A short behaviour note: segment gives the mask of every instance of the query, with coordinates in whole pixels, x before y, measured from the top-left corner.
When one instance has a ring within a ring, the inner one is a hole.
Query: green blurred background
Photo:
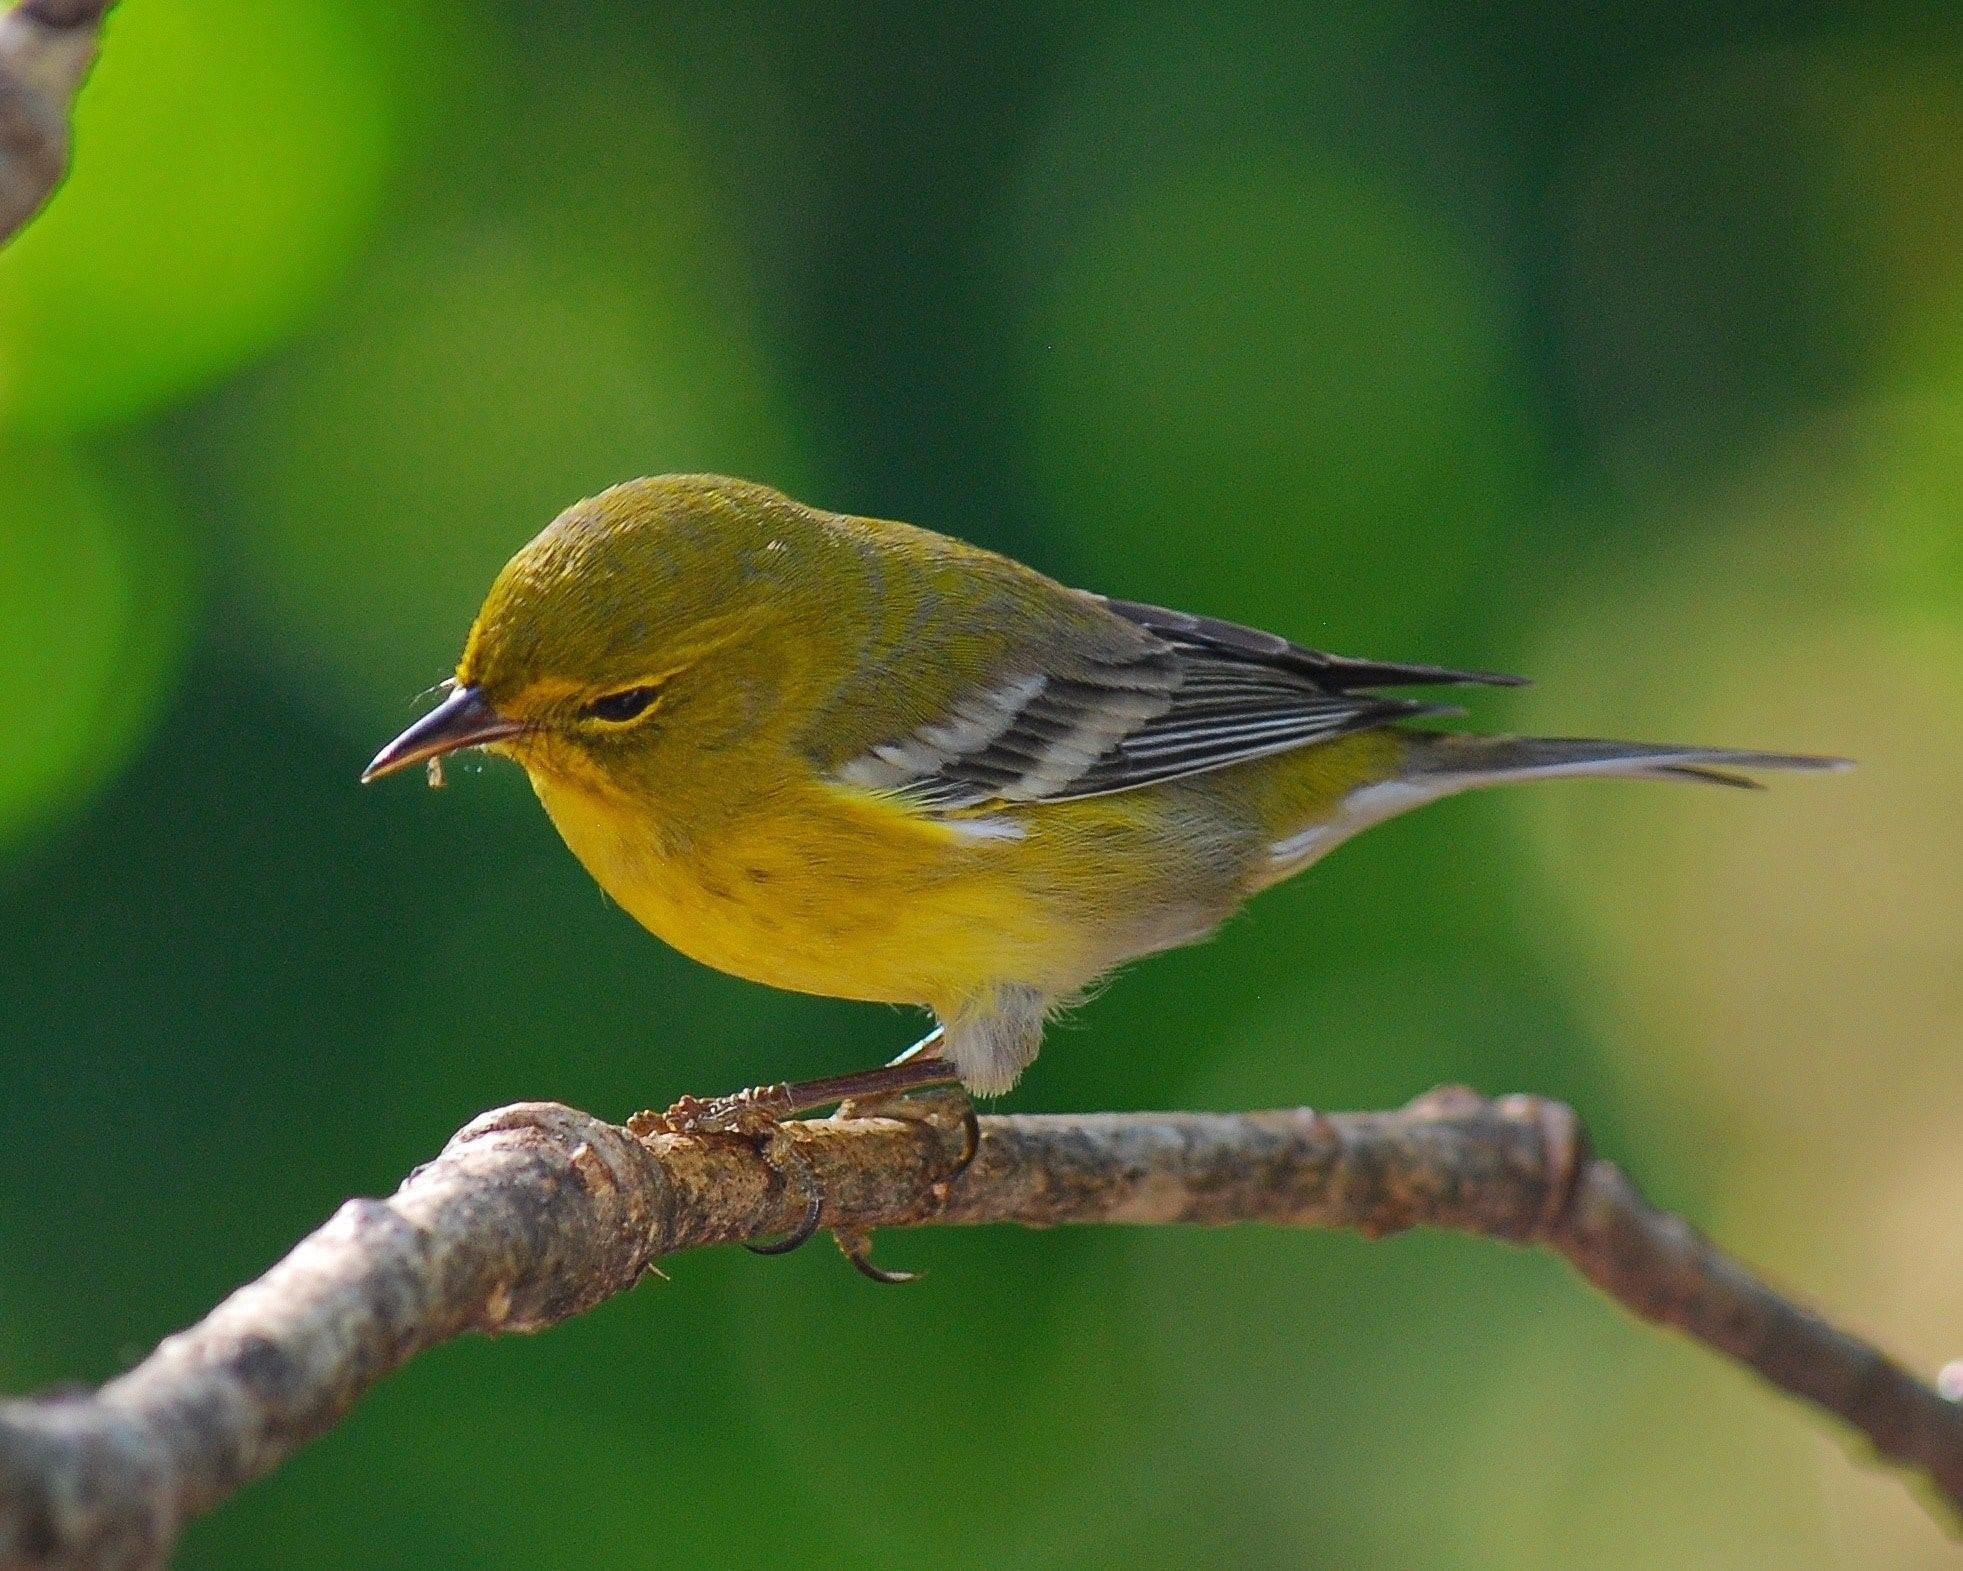
[[[915,1032],[899,1013],[772,994],[692,967],[601,901],[507,766],[463,766],[442,794],[354,777],[448,667],[481,591],[505,556],[568,501],[634,474],[709,467],[1007,548],[1070,581],[1255,622],[1345,652],[1522,669],[1543,685],[1479,701],[1482,724],[1852,753],[1862,772],[1744,793],[1564,785],[1450,804],[1372,835],[1195,950],[1145,964],[1062,1028],[1010,1104],[1022,1108],[1394,1104],[1444,1079],[1570,1097],[1655,1195],[1926,1369],[1963,1352],[1963,857],[1957,764],[1963,748],[1963,15],[1944,5],[1594,4],[676,6],[613,0],[124,0],[79,110],[74,178],[0,261],[0,662],[10,714],[0,758],[0,1389],[106,1377],[265,1265],[350,1193],[383,1192],[480,1108],[555,1097],[604,1113],[875,1061]],[[881,1258],[930,1272],[913,1290],[873,1290],[822,1246],[778,1262],[719,1251],[544,1337],[446,1347],[380,1389],[347,1424],[189,1535],[187,1567],[649,1566],[1914,1567],[1955,1563],[1931,1519],[1808,1413],[1602,1304],[1551,1261],[1462,1239],[1284,1236],[1253,1231],[891,1235]]]

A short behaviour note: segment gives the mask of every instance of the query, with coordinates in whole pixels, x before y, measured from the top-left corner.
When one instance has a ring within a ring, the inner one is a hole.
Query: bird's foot
[[[683,1095],[663,1113],[644,1111],[633,1115],[626,1127],[639,1137],[652,1134],[693,1135],[720,1133],[757,1134],[802,1110],[794,1100],[794,1086],[782,1082],[706,1099]]]
[[[823,1208],[823,1191],[807,1155],[783,1126],[783,1120],[800,1111],[791,1085],[779,1083],[712,1099],[683,1096],[664,1113],[638,1112],[626,1126],[632,1135],[732,1135],[750,1143],[767,1166],[787,1186],[802,1189],[807,1207],[797,1226],[780,1239],[769,1243],[744,1242],[743,1247],[754,1253],[773,1256],[789,1253],[809,1240],[818,1229]]]
[[[820,1227],[825,1197],[808,1157],[782,1123],[800,1113],[836,1104],[838,1117],[883,1117],[930,1125],[947,1104],[945,1096],[908,1098],[907,1091],[959,1082],[954,1068],[945,1061],[923,1053],[878,1068],[822,1080],[761,1086],[708,1100],[685,1095],[663,1112],[641,1111],[627,1122],[633,1135],[732,1135],[751,1142],[767,1165],[788,1185],[794,1182],[807,1196],[807,1209],[798,1226],[778,1242],[744,1245],[754,1253],[785,1254],[807,1241]],[[834,1229],[842,1253],[864,1276],[887,1284],[914,1280],[914,1273],[888,1271],[870,1263],[870,1235],[855,1229]],[[943,1186],[967,1169],[979,1148],[980,1126],[971,1101],[958,1091],[964,1139],[960,1158],[936,1183]]]
[[[957,1085],[951,1089],[935,1090],[916,1095],[889,1090],[842,1100],[831,1117],[835,1120],[882,1118],[923,1126],[937,1134],[946,1127],[944,1120],[951,1108],[958,1114],[963,1135],[963,1145],[954,1163],[933,1182],[931,1189],[937,1201],[945,1201],[949,1184],[968,1169],[978,1151],[981,1135],[978,1117],[971,1098]],[[880,1267],[871,1260],[872,1238],[869,1231],[835,1226],[832,1231],[836,1246],[855,1270],[874,1282],[892,1286],[917,1281],[919,1273]]]
[[[971,1097],[959,1085],[919,1096],[892,1091],[842,1100],[831,1116],[835,1120],[882,1118],[938,1126],[942,1114],[951,1107],[957,1109],[963,1134],[963,1146],[955,1161],[936,1183],[944,1186],[960,1176],[971,1165],[979,1149],[981,1134],[978,1115]]]
[[[942,1055],[946,1042],[946,1028],[938,1025],[881,1069],[855,1078],[864,1082],[862,1089],[840,1099],[833,1118],[886,1117],[933,1124],[932,1114],[947,1105],[948,1095],[916,1099],[902,1093],[922,1085],[953,1085],[952,1097],[958,1097],[964,1138],[962,1154],[938,1183],[944,1186],[966,1170],[979,1150],[980,1126],[972,1100],[960,1086],[957,1074]]]
[[[957,1070],[946,1060],[929,1056],[905,1056],[893,1062],[873,1069],[811,1081],[765,1085],[710,1099],[683,1096],[662,1113],[647,1111],[636,1114],[627,1124],[631,1133],[688,1135],[756,1130],[764,1122],[777,1122],[805,1112],[850,1102],[882,1103],[910,1090],[959,1082]]]

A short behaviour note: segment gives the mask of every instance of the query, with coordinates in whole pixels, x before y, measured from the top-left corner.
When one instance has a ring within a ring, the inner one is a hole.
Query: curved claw
[[[981,1137],[979,1118],[971,1100],[964,1100],[962,1111],[962,1125],[964,1140],[962,1153],[942,1181],[947,1182],[959,1177],[969,1168],[978,1153]]]
[[[886,1269],[873,1263],[870,1257],[871,1236],[864,1232],[843,1228],[834,1230],[833,1236],[841,1252],[856,1271],[873,1281],[885,1285],[899,1285],[917,1281],[921,1273]]]
[[[825,1195],[808,1156],[771,1115],[764,1115],[764,1126],[755,1136],[757,1151],[767,1166],[788,1184],[794,1175],[806,1198],[806,1209],[797,1226],[782,1239],[764,1245],[742,1240],[744,1248],[755,1254],[769,1256],[788,1254],[809,1240],[818,1229]]]
[[[918,1281],[922,1273],[900,1270],[890,1270],[877,1266],[868,1259],[848,1254],[848,1258],[855,1269],[870,1280],[883,1285],[903,1285]]]
[[[787,1254],[807,1243],[818,1229],[823,1205],[822,1196],[814,1187],[808,1195],[806,1212],[796,1228],[780,1240],[767,1243],[742,1242],[742,1247],[758,1256],[777,1256]]]

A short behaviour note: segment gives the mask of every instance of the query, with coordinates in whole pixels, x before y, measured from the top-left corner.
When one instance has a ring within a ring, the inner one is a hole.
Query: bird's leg
[[[896,1066],[908,1063],[920,1058],[940,1056],[945,1045],[946,1037],[945,1027],[938,1024],[932,1030],[889,1061],[889,1066]]]
[[[827,1078],[749,1088],[727,1096],[704,1100],[686,1095],[661,1114],[638,1113],[628,1127],[637,1134],[691,1134],[756,1130],[760,1120],[781,1120],[816,1109],[854,1101],[875,1102],[921,1088],[958,1082],[958,1072],[944,1060],[910,1050],[909,1054],[880,1067]]]

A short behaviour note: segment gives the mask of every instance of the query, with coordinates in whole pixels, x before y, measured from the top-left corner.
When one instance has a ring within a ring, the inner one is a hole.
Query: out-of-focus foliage
[[[0,1388],[100,1377],[266,1264],[348,1193],[384,1189],[479,1108],[544,1095],[618,1115],[679,1094],[871,1063],[914,1029],[895,1013],[765,992],[688,965],[603,903],[505,767],[459,768],[445,793],[355,787],[357,768],[446,667],[490,574],[563,503],[630,474],[710,466],[777,482],[815,501],[951,528],[1089,585],[1250,620],[1358,653],[1517,667],[1542,685],[1479,700],[1478,724],[1847,751],[1864,769],[1763,794],[1563,785],[1449,804],[1381,830],[1260,903],[1211,945],[1143,964],[1057,1029],[1015,1106],[1387,1104],[1446,1078],[1567,1096],[1656,1193],[1926,1367],[1956,1354],[1962,1297],[1963,879],[1954,827],[1963,673],[1963,52],[1953,5],[1822,15],[1761,7],[1267,6],[737,7],[122,0],[81,110],[76,177],[0,262],[0,660],[12,709],[1,755]],[[819,1247],[782,1261],[704,1257],[546,1338],[444,1349],[386,1385],[349,1423],[191,1535],[188,1566],[854,1565],[1910,1568],[1954,1554],[1898,1486],[1744,1377],[1597,1304],[1554,1264],[1469,1240],[1153,1234],[894,1236],[881,1255],[932,1270],[918,1289],[875,1292]]]
[[[1307,157],[1287,145],[1173,165],[1142,191],[1119,189],[1111,212],[1087,215],[1085,235],[1067,237],[1031,322],[1037,454],[1086,570],[1111,573],[1177,601],[1207,596],[1223,578],[1251,586],[1246,617],[1283,624],[1299,618],[1305,597],[1317,601],[1318,637],[1344,648],[1413,639],[1461,604],[1491,532],[1528,500],[1522,454],[1529,438],[1486,283],[1454,236],[1402,194],[1331,158]]]
[[[192,632],[186,549],[170,497],[136,495],[70,451],[29,440],[0,443],[0,601],[0,662],[9,672],[13,698],[6,745],[0,749],[0,839],[12,839],[65,802],[83,801],[122,768],[135,744],[158,722],[174,698],[173,680]]]
[[[61,199],[0,257],[0,410],[14,427],[63,432],[130,418],[193,392],[279,340],[336,280],[375,211],[390,152],[392,77],[405,63],[390,58],[386,45],[404,20],[382,26],[383,10],[331,0],[291,0],[272,13],[242,0],[159,0],[131,7],[114,25],[115,41],[80,102],[76,117],[77,168]]]

